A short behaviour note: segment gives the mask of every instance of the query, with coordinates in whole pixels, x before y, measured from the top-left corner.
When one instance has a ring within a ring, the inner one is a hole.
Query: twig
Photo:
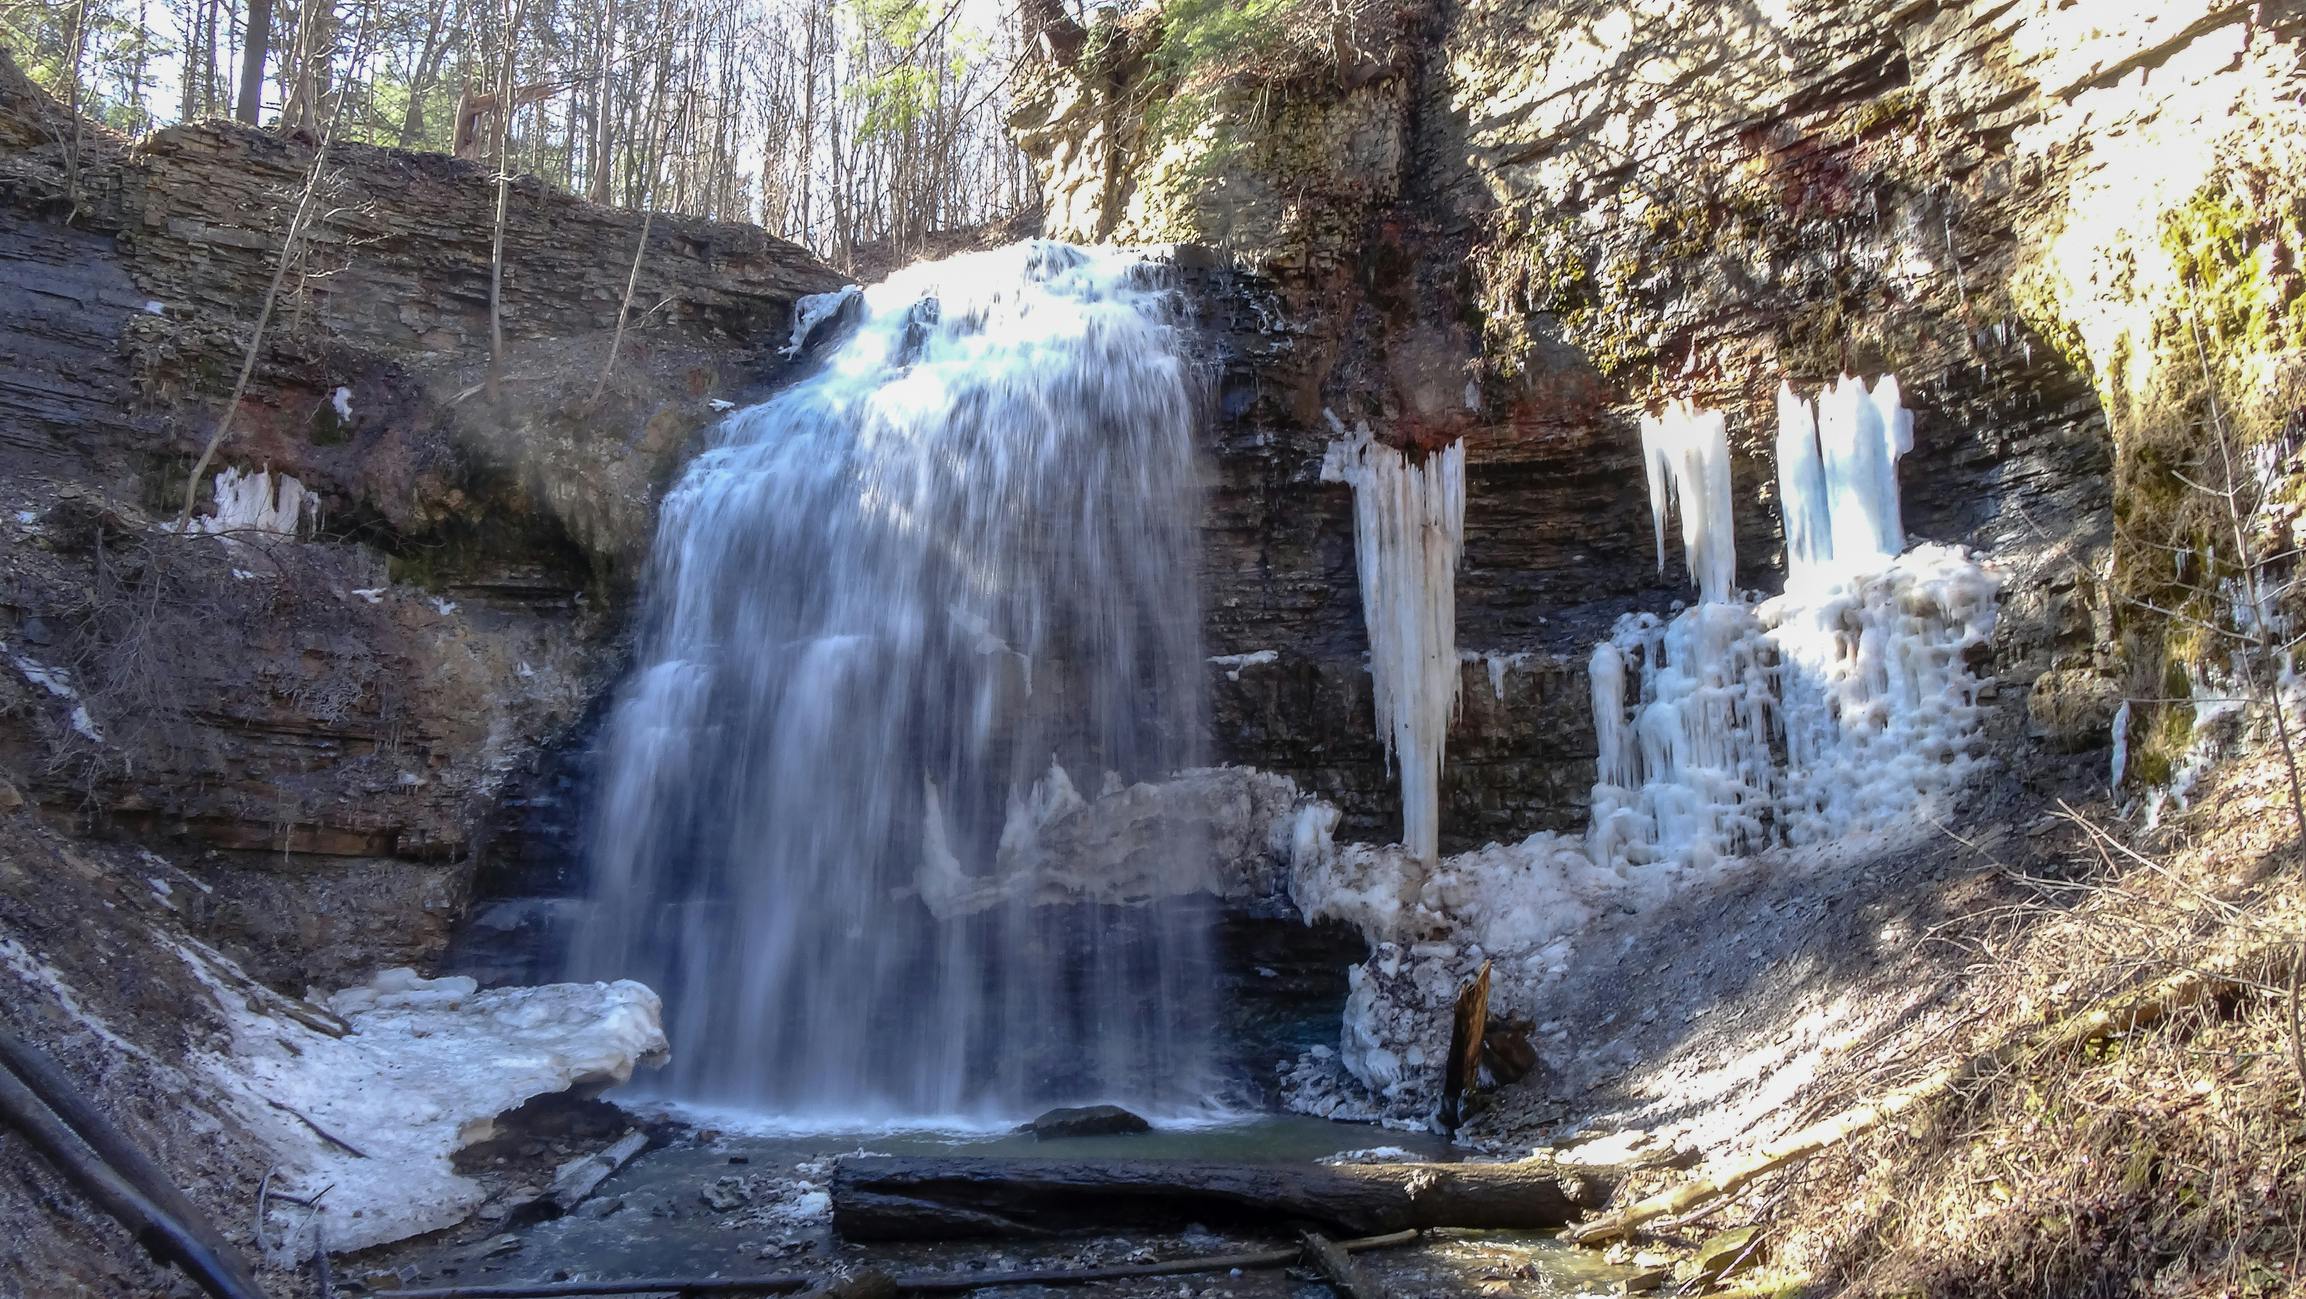
[[[330,1132],[308,1116],[291,1106],[272,1098],[266,1098],[269,1104],[296,1117],[324,1140],[360,1158],[369,1158],[368,1153]]]
[[[2301,949],[2292,962],[2288,990],[2288,1022],[2292,1063],[2299,1077],[2302,1094],[2306,1094],[2306,1032],[2302,1032],[2300,1003],[2302,971],[2306,971],[2306,949]]]
[[[294,210],[273,274],[262,303],[239,373],[216,429],[204,446],[187,479],[182,507],[176,522],[177,532],[186,529],[196,504],[200,480],[229,433],[260,356],[264,335],[303,229],[310,216],[330,148],[350,95],[342,92],[317,145],[303,191]],[[364,20],[361,36],[355,44],[352,64],[358,65],[367,45],[370,24]]]
[[[254,1237],[259,1255],[270,1254],[270,1248],[266,1236],[266,1219],[269,1185],[276,1166],[269,1163],[261,1179],[257,1195],[254,1225]]]

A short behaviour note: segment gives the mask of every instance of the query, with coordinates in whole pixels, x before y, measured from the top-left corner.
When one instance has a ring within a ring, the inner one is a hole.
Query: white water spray
[[[734,414],[665,500],[638,669],[614,712],[593,859],[595,913],[573,952],[580,973],[639,977],[664,993],[674,1054],[668,1082],[681,1098],[809,1119],[1012,1115],[1048,1103],[1107,1098],[1155,1108],[1199,1100],[1207,1081],[1208,977],[1200,921],[1174,903],[1046,905],[1034,835],[1081,802],[1067,771],[1135,779],[1192,765],[1202,740],[1204,675],[1194,571],[1198,508],[1189,377],[1159,269],[1130,254],[1036,243],[907,269],[840,314],[849,330],[807,376],[765,403]],[[839,301],[796,313],[820,333]],[[1187,835],[1170,847],[1185,860],[1204,850]]]

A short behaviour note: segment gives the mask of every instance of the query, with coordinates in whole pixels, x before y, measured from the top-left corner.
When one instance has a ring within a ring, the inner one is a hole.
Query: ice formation
[[[820,326],[837,315],[850,302],[860,297],[862,291],[857,285],[847,285],[835,291],[803,297],[795,302],[793,323],[788,344],[781,353],[788,358],[796,356],[806,347],[811,337]],[[728,405],[723,404],[716,408],[726,409]]]
[[[1322,1109],[1337,1104],[1322,1080],[1337,1068],[1396,1108],[1424,1096],[1458,981],[1485,959],[1505,960],[1520,977],[1500,980],[1493,995],[1503,1007],[1560,967],[1579,930],[1604,909],[1644,908],[1764,850],[1831,851],[1830,845],[1898,827],[1958,790],[1978,769],[1979,680],[1970,663],[1994,629],[1999,578],[1960,548],[1926,543],[1904,553],[1894,470],[1912,435],[1893,377],[1871,387],[1847,378],[1812,405],[1784,389],[1780,399],[1779,472],[1790,572],[1785,594],[1755,603],[1737,589],[1725,420],[1681,403],[1642,423],[1642,445],[1661,569],[1669,517],[1676,517],[1699,600],[1669,617],[1627,615],[1589,661],[1598,767],[1585,839],[1548,833],[1431,862],[1402,847],[1331,843],[1336,815],[1300,808],[1291,821],[1292,898],[1309,919],[1336,919],[1359,926],[1380,954],[1354,972],[1340,1050],[1295,1064],[1288,1087]]]
[[[1243,669],[1273,664],[1279,660],[1279,654],[1277,650],[1268,649],[1251,652],[1210,656],[1207,661],[1212,665],[1224,669],[1228,680],[1239,681]]]
[[[1464,453],[1462,441],[1418,459],[1375,441],[1365,423],[1349,433],[1333,414],[1328,417],[1339,438],[1330,447],[1322,471],[1323,480],[1348,483],[1354,490],[1357,569],[1368,636],[1378,732],[1399,775],[1403,808],[1402,842],[1422,861],[1438,858],[1440,781],[1447,731],[1457,707],[1460,673],[1455,641],[1455,570],[1462,551],[1465,502]]]
[[[277,1163],[275,1187],[308,1197],[326,1188],[329,1250],[349,1252],[454,1225],[482,1203],[486,1190],[451,1167],[454,1152],[494,1135],[496,1118],[532,1097],[571,1090],[588,1095],[630,1079],[636,1067],[661,1061],[667,1049],[657,995],[637,982],[481,989],[469,978],[424,979],[407,969],[383,971],[365,985],[336,993],[325,1003],[351,1030],[338,1037],[309,1028],[302,1018],[271,1011],[272,995],[252,988],[234,965],[210,949],[192,942],[179,948],[179,956],[212,991],[233,1035],[229,1050],[196,1054],[195,1063],[219,1089],[239,1120],[268,1145]],[[309,1239],[279,1238],[283,1264],[310,1250]]]
[[[1973,771],[1978,685],[1967,659],[1992,634],[1998,580],[1958,548],[1925,545],[1903,555],[1895,460],[1911,446],[1912,416],[1902,408],[1893,375],[1872,387],[1846,377],[1811,405],[1785,386],[1779,394],[1778,476],[1790,567],[1786,593],[1752,606],[1733,589],[1735,561],[1727,498],[1727,442],[1722,417],[1680,408],[1643,426],[1659,537],[1669,493],[1678,510],[1700,601],[1669,619],[1631,614],[1595,652],[1590,673],[1599,752],[1588,851],[1596,862],[1704,867],[1778,844],[1801,845],[1874,827],[1962,784]],[[1695,497],[1688,483],[1700,474],[1709,490]]]
[[[1735,598],[1735,556],[1731,504],[1731,484],[1725,420],[1719,412],[1699,410],[1685,400],[1670,403],[1662,415],[1644,415],[1639,422],[1659,569],[1664,570],[1666,523],[1670,505],[1679,518],[1688,566],[1705,602],[1726,601]]]
[[[1897,460],[1912,449],[1912,415],[1902,407],[1901,391],[1894,375],[1885,375],[1871,389],[1858,377],[1846,376],[1820,393],[1815,402],[1803,400],[1788,381],[1779,390],[1778,477],[1786,540],[1789,586],[1806,586],[1836,576],[1881,566],[1906,548],[1897,475]]]
[[[295,536],[302,532],[316,513],[319,499],[290,474],[275,475],[268,469],[248,473],[229,467],[214,476],[214,513],[190,520],[190,531],[215,534],[237,534],[256,533]]]

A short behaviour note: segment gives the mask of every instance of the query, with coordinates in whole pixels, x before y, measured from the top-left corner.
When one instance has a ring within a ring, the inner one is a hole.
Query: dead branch
[[[1305,1259],[1323,1278],[1340,1299],[1387,1299],[1385,1289],[1365,1276],[1351,1258],[1350,1253],[1339,1244],[1316,1232],[1301,1233]]]
[[[179,1268],[217,1299],[266,1299],[246,1263],[228,1251],[220,1252],[211,1242],[217,1239],[213,1229],[197,1219],[184,1219],[155,1203],[78,1133],[11,1069],[0,1069],[0,1122],[15,1129],[48,1162],[94,1204],[125,1227],[153,1257]]]
[[[182,508],[175,523],[178,533],[186,529],[197,501],[200,481],[229,432],[262,351],[264,336],[304,228],[311,216],[329,151],[351,97],[349,86],[338,95],[337,103],[319,140],[300,195],[282,243],[272,278],[265,293],[237,378],[219,422],[188,475]],[[354,45],[351,66],[357,66],[364,53],[371,24],[364,20],[361,35]]]

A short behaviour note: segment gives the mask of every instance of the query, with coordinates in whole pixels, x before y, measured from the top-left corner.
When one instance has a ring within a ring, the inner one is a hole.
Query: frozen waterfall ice
[[[1639,423],[1660,572],[1664,567],[1665,527],[1669,503],[1678,514],[1688,567],[1704,601],[1716,602],[1734,599],[1736,564],[1731,502],[1732,490],[1724,416],[1718,412],[1699,410],[1686,400],[1670,403],[1662,415],[1643,415]]]
[[[1448,728],[1456,712],[1461,676],[1455,641],[1455,571],[1462,551],[1465,504],[1464,447],[1461,441],[1417,458],[1374,439],[1365,423],[1348,432],[1334,415],[1329,417],[1338,440],[1329,445],[1322,478],[1352,485],[1355,504],[1356,565],[1368,637],[1377,729],[1398,774],[1402,795],[1402,843],[1419,859],[1430,863],[1438,857],[1440,780]]]
[[[1153,1107],[1199,1100],[1207,1077],[1204,934],[1179,902],[1047,904],[1045,891],[995,874],[1053,869],[1022,842],[1079,801],[1072,780],[1157,775],[1192,764],[1202,743],[1205,678],[1194,573],[1198,486],[1190,434],[1192,383],[1161,269],[1136,255],[1037,242],[912,268],[858,296],[803,307],[795,338],[816,350],[805,377],[763,403],[732,415],[666,498],[638,655],[610,722],[591,868],[596,905],[571,955],[585,977],[637,977],[664,994],[676,1095],[804,1119],[998,1117],[1046,1104],[1102,1098]]]
[[[1999,577],[1962,548],[1928,543],[1904,550],[1895,470],[1913,429],[1893,377],[1873,385],[1846,378],[1814,405],[1785,390],[1779,404],[1779,477],[1790,568],[1784,594],[1758,601],[1737,589],[1726,420],[1683,403],[1642,421],[1642,448],[1661,569],[1669,519],[1676,517],[1699,599],[1667,616],[1641,612],[1622,617],[1588,662],[1598,763],[1586,837],[1546,831],[1433,861],[1404,846],[1334,843],[1334,810],[1301,808],[1290,826],[1291,896],[1308,919],[1349,922],[1378,947],[1354,972],[1334,1067],[1301,1060],[1289,1081],[1291,1104],[1325,1113],[1327,1078],[1339,1067],[1398,1114],[1430,1101],[1431,1061],[1448,1041],[1450,1006],[1475,962],[1497,960],[1522,975],[1495,984],[1491,1007],[1542,1019],[1544,981],[1562,970],[1581,928],[1607,912],[1645,909],[1763,854],[1780,869],[1796,869],[1847,836],[1897,831],[1949,806],[1982,764],[1979,657],[1996,624]]]
[[[1906,548],[1896,464],[1912,447],[1912,415],[1904,408],[1896,376],[1886,374],[1871,389],[1858,377],[1846,376],[1823,391],[1813,403],[1798,397],[1789,381],[1781,386],[1778,398],[1780,425],[1776,443],[1780,497],[1786,539],[1789,585],[1806,585],[1884,564]]]
[[[1590,676],[1599,752],[1588,850],[1598,862],[1706,864],[1776,844],[1802,845],[1877,826],[1966,781],[1974,765],[1978,687],[1967,660],[1992,631],[1997,580],[1957,548],[1924,545],[1905,554],[1895,463],[1912,446],[1912,424],[1893,375],[1875,385],[1847,376],[1812,404],[1786,386],[1779,391],[1778,476],[1789,569],[1786,594],[1753,605],[1735,591],[1724,418],[1680,404],[1642,424],[1658,538],[1669,499],[1678,512],[1700,600],[1670,619],[1630,614],[1594,652]]]

